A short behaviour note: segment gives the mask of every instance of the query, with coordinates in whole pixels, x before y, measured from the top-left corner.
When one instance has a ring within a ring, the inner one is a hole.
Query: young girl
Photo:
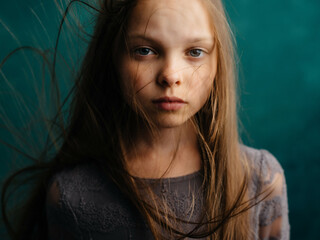
[[[234,53],[228,24],[220,0],[104,0],[101,5],[94,33],[75,84],[76,90],[72,104],[68,128],[63,130],[63,143],[57,155],[51,161],[39,164],[25,171],[42,170],[37,175],[38,183],[17,222],[9,231],[13,239],[220,239],[289,239],[289,229],[285,179],[282,169],[276,159],[265,150],[257,150],[240,145],[237,131]]]

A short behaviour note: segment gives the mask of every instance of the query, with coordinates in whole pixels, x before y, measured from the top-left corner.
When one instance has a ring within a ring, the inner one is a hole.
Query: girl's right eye
[[[149,48],[145,47],[140,47],[142,48],[138,48],[134,50],[134,54],[142,56],[145,56],[155,54],[155,52]]]

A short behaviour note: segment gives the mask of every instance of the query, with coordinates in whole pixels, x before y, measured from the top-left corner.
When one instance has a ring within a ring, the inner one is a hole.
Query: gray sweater
[[[95,165],[80,165],[80,166],[60,172],[53,177],[48,189],[47,202],[47,218],[49,229],[49,239],[92,239],[96,240],[105,239],[153,239],[151,232],[139,213],[130,202],[119,190],[114,183],[106,179]],[[249,210],[251,215],[253,239],[288,240],[290,227],[288,220],[288,211],[286,185],[283,170],[277,160],[268,152],[264,150],[257,150],[242,146],[242,150],[246,155],[252,170],[252,177],[249,187],[249,193],[251,197],[271,186],[275,187],[273,193]],[[164,199],[177,217],[190,221],[197,221],[203,210],[203,196],[201,187],[202,179],[201,171],[184,176],[164,179],[160,181],[155,179],[142,179],[146,184],[150,184],[157,196]],[[187,232],[192,229],[192,224],[184,223],[183,230]]]

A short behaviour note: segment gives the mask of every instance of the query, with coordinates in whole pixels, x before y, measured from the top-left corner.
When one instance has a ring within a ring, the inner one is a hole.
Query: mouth
[[[175,97],[163,97],[156,99],[152,101],[157,107],[158,109],[166,111],[175,111],[181,109],[186,103],[186,102],[179,98]]]

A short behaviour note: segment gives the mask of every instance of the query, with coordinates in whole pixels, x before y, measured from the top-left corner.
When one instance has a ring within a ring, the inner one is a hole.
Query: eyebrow
[[[129,34],[128,36],[128,40],[135,39],[139,39],[151,42],[155,44],[157,44],[160,42],[149,36],[141,34]],[[214,42],[213,38],[211,37],[204,36],[202,37],[187,38],[186,41],[188,43],[208,42]]]

